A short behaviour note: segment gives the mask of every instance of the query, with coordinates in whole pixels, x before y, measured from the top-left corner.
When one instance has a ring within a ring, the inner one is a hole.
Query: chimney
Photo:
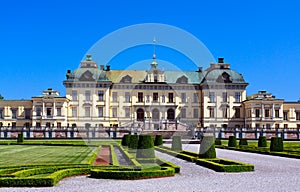
[[[196,72],[202,72],[202,67],[198,67],[198,71]]]
[[[224,63],[224,58],[218,58],[218,63]]]
[[[106,71],[110,71],[110,65],[106,65]]]
[[[104,70],[104,65],[100,65],[100,70]]]

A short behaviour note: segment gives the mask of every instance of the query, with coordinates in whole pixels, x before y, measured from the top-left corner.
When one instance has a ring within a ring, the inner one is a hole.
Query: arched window
[[[170,120],[174,120],[175,118],[175,113],[174,109],[171,109],[171,108],[167,110],[167,119]]]
[[[144,121],[144,110],[142,108],[138,108],[140,109],[137,109],[137,121]]]
[[[157,109],[153,109],[152,112],[152,119],[155,121],[159,121],[160,117],[159,110]]]

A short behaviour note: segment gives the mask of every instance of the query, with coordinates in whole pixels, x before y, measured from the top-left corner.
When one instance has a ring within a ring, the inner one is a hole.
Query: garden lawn
[[[40,164],[44,164],[42,165],[49,164],[75,164],[86,163],[93,152],[97,150],[97,147],[79,146],[60,146],[26,145],[0,145],[0,167],[9,166],[19,165]]]

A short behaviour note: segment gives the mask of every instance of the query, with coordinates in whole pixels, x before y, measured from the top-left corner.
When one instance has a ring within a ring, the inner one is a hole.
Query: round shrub
[[[239,146],[246,145],[247,147],[248,144],[247,139],[243,138],[239,140]]]
[[[150,135],[140,135],[138,141],[138,149],[136,154],[136,158],[155,158],[154,146],[153,137]]]
[[[258,147],[267,147],[267,140],[265,136],[260,136],[258,142]]]
[[[237,145],[236,137],[234,136],[229,136],[228,147],[236,147]]]
[[[215,141],[214,136],[204,136],[200,145],[199,157],[202,158],[216,158],[215,143]]]
[[[140,135],[132,135],[131,134],[130,139],[128,146],[129,149],[137,149],[138,148],[139,136]]]
[[[216,138],[215,141],[215,145],[222,145],[222,141],[221,138]]]
[[[121,146],[128,146],[130,142],[130,136],[132,135],[129,134],[127,134],[123,136],[121,144],[123,145]]]
[[[163,145],[163,139],[162,135],[156,135],[155,138],[154,144],[155,146],[159,146]]]
[[[19,143],[23,143],[24,141],[24,137],[22,133],[19,133],[17,139],[18,144]]]
[[[182,145],[181,136],[173,136],[172,139],[172,145],[171,149],[175,151],[182,151]]]
[[[283,139],[280,137],[273,137],[271,138],[270,151],[281,152],[283,151]]]

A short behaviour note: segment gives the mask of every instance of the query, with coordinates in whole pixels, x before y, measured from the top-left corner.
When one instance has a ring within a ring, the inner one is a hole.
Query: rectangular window
[[[279,110],[275,110],[275,118],[279,118]]]
[[[209,116],[210,118],[214,118],[215,116],[214,108],[210,107],[209,110]]]
[[[117,117],[117,108],[112,108],[112,117],[115,118]]]
[[[31,113],[31,109],[25,109],[25,119],[30,119]]]
[[[125,109],[125,116],[126,118],[130,118],[130,109],[131,108],[127,107]]]
[[[222,98],[223,102],[227,102],[227,92],[223,92],[222,94]]]
[[[77,107],[72,107],[72,117],[77,117]]]
[[[117,102],[118,100],[118,93],[117,92],[113,92],[112,95],[112,102]]]
[[[250,118],[252,117],[252,110],[250,108],[247,113],[247,117]]]
[[[85,99],[86,101],[90,101],[91,100],[90,95],[91,97],[91,92],[89,91],[85,91]]]
[[[198,97],[199,99],[198,93],[194,93],[194,95],[193,102],[196,103],[199,101]]]
[[[284,124],[284,128],[287,129],[288,128],[288,124]]]
[[[138,102],[143,102],[143,92],[138,92]]]
[[[260,117],[260,109],[256,109],[255,112],[255,117],[258,118]]]
[[[269,109],[265,109],[265,117],[268,118],[270,117],[270,110]]]
[[[12,109],[12,119],[16,119],[17,117],[17,109]]]
[[[257,128],[260,128],[260,124],[255,124],[256,129]]]
[[[42,108],[38,107],[36,109],[36,116],[41,116],[41,109]]]
[[[57,122],[57,128],[61,128],[61,123],[59,122]]]
[[[209,92],[209,102],[215,102],[215,93],[213,92]]]
[[[288,120],[288,112],[286,111],[284,111],[283,114],[284,117],[283,118],[284,120]]]
[[[162,95],[162,103],[165,103],[165,97],[166,96]]]
[[[47,108],[46,111],[46,113],[47,117],[51,117],[52,115],[52,109],[51,108]]]
[[[186,110],[187,109],[183,108],[181,110],[181,118],[186,118]]]
[[[104,91],[103,90],[99,90],[98,93],[98,101],[104,101]]]
[[[158,102],[158,93],[156,92],[154,93],[153,94],[153,102]]]
[[[271,125],[270,124],[266,124],[266,129],[270,129],[271,127]]]
[[[37,122],[36,124],[36,128],[40,128],[41,127],[41,123]]]
[[[85,107],[85,117],[90,117],[90,107]]]
[[[296,120],[300,120],[300,112],[298,111],[296,111]]]
[[[235,118],[240,118],[240,108],[235,108]]]
[[[0,109],[0,119],[3,119],[3,109]]]
[[[186,103],[187,101],[186,97],[186,93],[181,93],[181,101],[182,103]]]
[[[194,109],[193,110],[193,116],[194,118],[198,118],[199,117],[198,113],[198,109],[196,108]]]
[[[279,124],[275,124],[275,129],[279,129]]]
[[[76,90],[72,90],[72,99],[73,101],[77,101],[78,100],[77,91]]]
[[[168,95],[169,103],[173,103],[174,102],[173,93],[168,93]]]
[[[130,92],[125,92],[125,102],[130,102]]]
[[[103,107],[98,107],[98,117],[103,117]]]
[[[241,93],[240,92],[236,92],[235,95],[235,102],[241,102]]]
[[[150,96],[148,94],[146,97],[146,102],[149,103],[150,101]]]
[[[57,108],[57,116],[61,116],[61,108]]]

